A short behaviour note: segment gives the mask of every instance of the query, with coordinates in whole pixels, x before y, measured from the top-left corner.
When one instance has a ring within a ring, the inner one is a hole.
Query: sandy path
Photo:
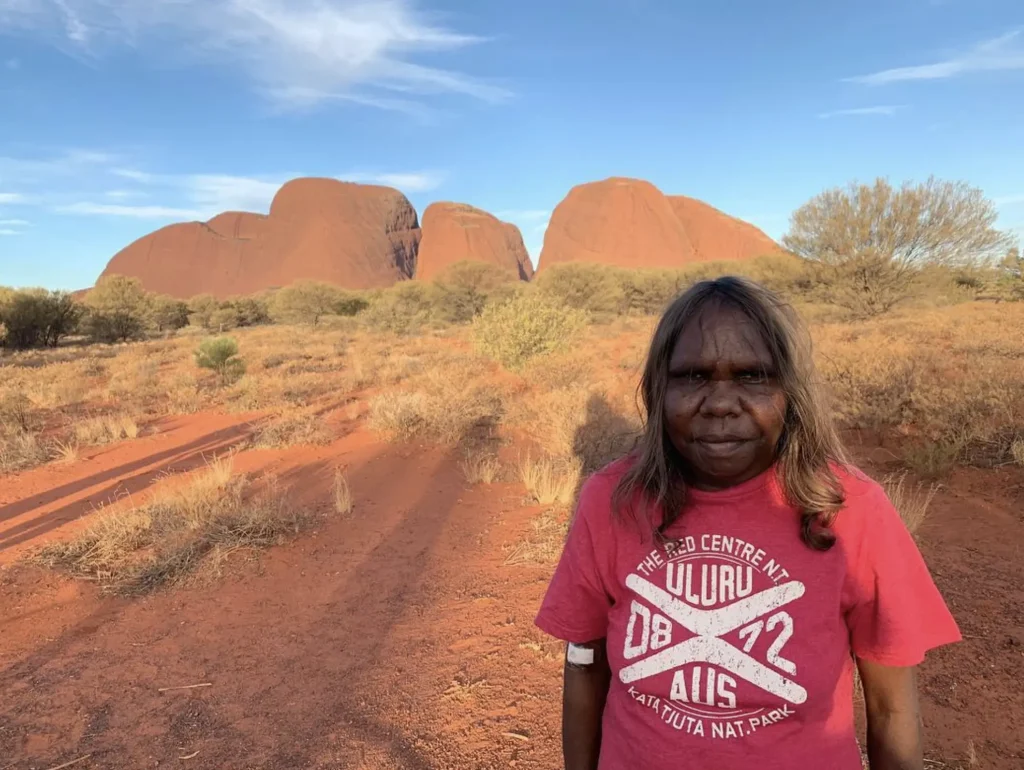
[[[242,470],[274,471],[308,503],[327,510],[334,467],[345,466],[357,507],[350,517],[327,516],[319,531],[252,561],[241,561],[219,582],[130,601],[97,597],[90,588],[38,572],[0,572],[0,768],[47,768],[89,753],[81,768],[189,767],[294,770],[313,768],[558,768],[559,650],[531,627],[551,567],[505,567],[503,548],[526,532],[537,510],[522,507],[520,490],[508,484],[468,489],[451,453],[435,448],[382,445],[358,429],[325,448],[240,453],[236,462]],[[1019,472],[959,472],[938,498],[921,534],[925,553],[969,640],[931,656],[921,675],[929,756],[955,769],[973,742],[982,767],[1009,770],[1024,766],[1022,737],[1024,648],[1020,647],[1024,540]],[[207,682],[211,687],[160,694],[157,688]],[[191,442],[171,430],[166,449]],[[210,428],[241,431],[238,421]]]

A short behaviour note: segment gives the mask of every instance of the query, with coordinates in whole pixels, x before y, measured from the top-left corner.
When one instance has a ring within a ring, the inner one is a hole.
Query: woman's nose
[[[701,405],[701,413],[708,416],[721,417],[739,414],[741,409],[737,391],[734,384],[729,379],[719,381],[711,381],[708,385],[708,391]]]

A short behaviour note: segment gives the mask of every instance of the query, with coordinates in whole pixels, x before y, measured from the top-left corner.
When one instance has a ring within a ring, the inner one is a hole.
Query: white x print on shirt
[[[802,597],[805,592],[804,583],[793,581],[772,587],[727,606],[711,610],[693,608],[635,573],[626,578],[626,585],[639,596],[645,599],[671,619],[696,635],[689,639],[623,668],[619,673],[620,680],[627,684],[691,663],[703,663],[716,665],[768,692],[798,706],[807,700],[807,692],[803,687],[753,658],[720,637]]]

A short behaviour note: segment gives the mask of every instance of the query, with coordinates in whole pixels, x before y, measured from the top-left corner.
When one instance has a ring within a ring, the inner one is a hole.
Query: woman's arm
[[[601,723],[611,675],[606,655],[604,639],[579,646],[593,652],[593,662],[588,664],[572,663],[568,654],[564,670],[563,711],[563,751],[565,770],[597,770],[601,744]]]
[[[870,770],[923,770],[923,761],[915,668],[885,666],[858,658],[858,666],[863,684],[867,721],[867,739]]]

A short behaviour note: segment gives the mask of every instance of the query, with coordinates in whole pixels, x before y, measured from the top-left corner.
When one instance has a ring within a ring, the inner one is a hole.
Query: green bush
[[[548,298],[551,302],[572,308],[600,314],[622,314],[628,310],[624,281],[628,271],[599,264],[569,263],[555,265],[542,271],[534,281],[540,294]]]
[[[497,265],[482,262],[462,261],[450,266],[434,280],[433,317],[443,322],[456,324],[467,323],[480,314],[489,302],[508,299],[522,283],[511,272]]]
[[[560,304],[545,296],[532,293],[522,293],[504,302],[488,305],[474,322],[472,332],[474,343],[482,353],[494,359],[509,369],[517,369],[536,356],[557,352],[569,345],[586,324],[588,316],[583,311]]]
[[[143,337],[153,314],[153,296],[144,290],[139,279],[116,275],[100,278],[94,288],[86,294],[85,303],[88,310],[86,321],[89,332],[94,339],[105,342],[125,341]]]
[[[167,296],[156,296],[153,300],[151,321],[158,331],[173,331],[187,326],[189,322],[189,308],[186,302]]]
[[[360,297],[331,284],[313,281],[299,281],[276,292],[270,306],[270,312],[274,321],[288,323],[301,323],[316,327],[326,315],[354,315],[366,306],[366,302]]]
[[[84,310],[67,292],[46,290],[37,288],[20,290],[0,289],[0,323],[6,332],[0,340],[0,345],[15,349],[25,349],[35,347],[56,347],[63,338],[77,331]]]
[[[438,289],[434,286],[416,281],[403,281],[385,290],[373,293],[370,297],[369,305],[360,315],[363,324],[372,330],[403,334],[415,333],[434,318],[437,308]]]
[[[236,314],[236,325],[243,327],[260,325],[270,323],[271,319],[268,300],[260,296],[252,296],[238,298],[229,302]]]
[[[245,364],[238,356],[238,346],[234,339],[225,337],[204,340],[196,350],[194,355],[197,366],[214,371],[218,374],[223,384],[227,384],[240,378],[245,372]]]
[[[216,298],[209,294],[201,294],[193,297],[188,301],[189,317],[189,325],[201,327],[208,330],[212,328],[212,316],[219,309],[220,304]]]

